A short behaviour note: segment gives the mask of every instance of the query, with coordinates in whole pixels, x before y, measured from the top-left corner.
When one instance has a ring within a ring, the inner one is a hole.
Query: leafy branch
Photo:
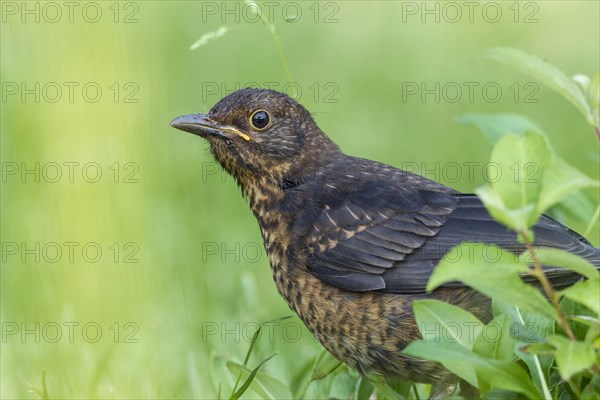
[[[576,338],[570,327],[564,314],[560,306],[560,302],[558,296],[556,296],[554,289],[544,273],[540,262],[537,258],[533,240],[529,232],[523,231],[519,233],[526,243],[526,248],[534,268],[530,273],[538,279],[544,290],[546,295],[554,307],[559,324],[570,340],[576,340]]]
[[[586,120],[595,130],[597,136],[600,141],[600,72],[596,72],[590,77],[583,74],[577,74],[570,78],[558,68],[535,55],[529,54],[520,50],[508,47],[495,47],[485,51],[480,55],[481,59],[494,61],[508,65],[522,72],[539,81],[560,94],[577,108],[584,116]]]
[[[532,228],[548,209],[559,204],[572,193],[587,187],[599,188],[600,182],[590,178],[560,158],[552,148],[548,139],[538,126],[515,114],[483,114],[469,113],[458,118],[457,122],[475,124],[489,137],[496,142],[490,159],[503,173],[501,178],[475,191],[493,217],[513,231],[520,242],[525,244],[525,251],[517,256],[499,247],[481,243],[464,243],[451,250],[434,270],[427,287],[430,291],[450,281],[460,281],[494,300],[494,318],[487,326],[479,321],[474,343],[447,339],[453,337],[442,329],[431,339],[414,342],[405,349],[406,354],[439,362],[485,394],[494,388],[523,394],[529,398],[559,399],[567,391],[572,398],[599,397],[600,365],[597,355],[600,351],[600,275],[596,266],[576,255],[559,249],[536,247]],[[599,130],[597,77],[590,79],[586,88],[579,84],[582,78],[569,78],[557,68],[536,57],[515,49],[495,48],[484,52],[483,58],[502,62],[533,76],[561,94],[580,109],[589,123]],[[413,306],[416,320],[421,321],[435,315],[450,315],[454,324],[472,324],[474,316],[453,306],[433,301],[418,301]],[[543,265],[569,269],[587,278],[563,290],[556,291],[545,274]],[[546,298],[535,288],[523,282],[521,278],[529,274],[538,279]],[[495,341],[485,337],[482,332],[493,325],[499,327],[502,333]],[[564,383],[553,385],[551,394],[549,382],[556,382],[556,373]],[[437,316],[434,320],[441,325],[449,322]],[[591,225],[597,222],[598,209],[591,218]],[[553,332],[556,323],[565,334]],[[421,333],[431,336],[431,329]],[[529,375],[522,367],[528,367]]]

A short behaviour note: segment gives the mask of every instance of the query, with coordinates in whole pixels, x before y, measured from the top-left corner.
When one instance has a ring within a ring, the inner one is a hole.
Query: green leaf
[[[292,398],[292,394],[286,385],[274,378],[264,373],[258,372],[255,375],[248,388],[252,390],[263,399],[269,400],[286,399]],[[250,376],[250,372],[237,363],[230,361],[227,364],[228,369],[235,375],[241,375],[246,381]]]
[[[512,253],[493,245],[478,243],[463,243],[447,253],[435,269],[427,285],[427,290],[430,291],[445,283],[458,280],[491,298],[515,305],[522,309],[541,313],[552,318],[557,318],[554,310],[538,290],[531,286],[524,283],[519,277],[519,273],[528,273],[529,268]]]
[[[528,227],[527,221],[534,218],[532,215],[534,214],[535,208],[533,204],[529,204],[521,208],[511,209],[505,204],[499,193],[493,190],[491,186],[488,185],[475,189],[476,196],[478,196],[494,219],[502,223],[513,230],[519,232],[527,229]]]
[[[567,297],[563,296],[560,301],[560,306],[566,316],[570,321],[571,330],[573,331],[577,340],[583,340],[589,329],[590,325],[596,323],[598,320],[598,314],[579,302]],[[560,296],[560,292],[556,294]]]
[[[541,314],[518,309],[515,305],[508,302],[503,302],[495,297],[492,302],[495,317],[504,313],[509,317],[511,325],[511,333],[517,341],[528,343],[533,343],[543,341],[549,335],[554,333],[555,320]]]
[[[594,126],[598,128],[600,125],[600,72],[597,72],[592,75],[590,83],[586,91],[585,91],[587,99],[591,109],[594,120]]]
[[[590,124],[594,125],[594,117],[587,100],[580,86],[563,72],[555,66],[543,60],[537,56],[529,54],[517,49],[506,47],[497,47],[486,50],[481,54],[481,58],[503,63],[508,65],[536,79],[550,88],[556,91],[578,108],[586,118]]]
[[[504,113],[489,113],[491,114],[471,112],[454,117],[454,122],[461,124],[471,124],[476,126],[494,143],[506,134],[516,134],[520,135],[527,131],[533,130],[541,132],[540,128],[530,120],[518,114]]]
[[[401,398],[401,396],[389,386],[385,383],[386,382],[382,379],[373,378],[375,379],[371,379],[371,383],[375,390],[377,399],[386,400],[397,400]]]
[[[537,212],[541,214],[545,212],[550,207],[558,203],[570,194],[580,189],[587,187],[600,187],[600,182],[592,179],[587,176],[568,164],[560,158],[554,158],[549,164],[544,171],[543,178],[543,184],[537,204]]]
[[[589,327],[593,326],[594,325],[600,325],[600,319],[596,318],[586,315],[571,315],[567,317],[569,318],[569,319],[585,325]]]
[[[490,184],[476,189],[476,193],[494,218],[517,232],[523,232],[533,225],[546,210],[580,189],[587,187],[600,187],[600,182],[590,178],[556,156],[544,134],[537,131],[527,131],[521,136],[514,134],[507,134],[497,141],[492,151],[490,165],[495,166],[496,176],[492,178]]]
[[[371,381],[364,375],[360,375],[356,385],[355,390],[354,400],[358,400],[369,399],[373,393],[374,387]]]
[[[476,339],[480,334],[484,324],[473,315],[467,311],[463,309],[438,300],[417,300],[413,302],[413,309],[418,328],[423,339],[427,339],[433,335],[433,340],[440,341],[448,341],[453,343],[457,343],[466,348],[471,349]]]
[[[350,399],[354,394],[354,388],[359,374],[354,371],[345,371],[341,368],[336,371],[335,375],[323,383],[329,386],[328,399]]]
[[[533,399],[538,399],[540,395],[531,382],[527,374],[518,364],[508,361],[487,359],[476,354],[456,343],[428,341],[414,341],[406,347],[403,353],[414,357],[423,358],[438,362],[455,374],[477,388],[484,386],[495,387],[522,393]]]
[[[559,203],[554,206],[546,213],[563,224],[567,221],[584,225],[595,222],[590,220],[590,216],[598,209],[595,203],[590,200],[583,192],[579,191],[568,195]],[[590,232],[586,234],[584,231],[584,237]]]
[[[523,136],[511,135],[506,135],[496,143],[491,155],[491,162],[497,164],[501,173],[500,177],[491,183],[492,188],[499,193],[505,204],[512,209],[522,208],[530,204],[535,204],[541,190],[543,173],[552,156],[552,151],[546,138],[543,134],[533,131],[527,131]]]
[[[553,364],[553,358],[549,356],[544,356],[524,353],[521,349],[529,343],[534,343],[542,341],[550,334],[554,333],[554,320],[540,314],[525,311],[519,309],[512,304],[493,299],[493,311],[496,316],[504,314],[509,318],[511,327],[511,336],[515,338],[514,352],[527,366],[529,370],[534,384],[539,391],[544,394],[544,398],[551,398],[548,384],[550,375],[550,370]]]
[[[584,341],[590,344],[592,346],[597,348],[595,349],[600,349],[600,341],[597,339],[600,339],[600,323],[596,322],[595,324],[591,325],[586,334]]]
[[[574,75],[571,79],[580,86],[585,96],[590,108],[594,120],[592,124],[595,127],[600,127],[600,72],[595,72],[592,77],[582,74]]]
[[[401,353],[415,357],[435,361],[440,363],[445,367],[456,375],[465,380],[475,387],[479,387],[475,369],[475,362],[470,358],[481,358],[476,356],[467,349],[455,343],[443,342],[437,342],[429,340],[418,340],[409,344]]]
[[[579,303],[587,307],[598,315],[600,314],[600,278],[596,278],[576,283],[570,287],[559,292],[559,294]]]
[[[435,394],[433,393],[434,389],[433,385],[423,384],[412,383],[411,387],[415,400],[422,399],[428,399],[433,398]],[[458,395],[454,395],[447,398],[447,400],[463,400],[464,392],[462,396]]]
[[[536,206],[542,187],[542,178],[545,170],[554,155],[546,137],[542,133],[534,131],[527,131],[521,136],[510,134],[503,136],[495,145],[492,151],[490,164],[496,167],[497,173],[490,185],[479,188],[475,191],[490,212],[492,216],[512,229],[520,232],[533,225],[541,215]]]
[[[562,336],[552,335],[547,338],[548,342],[556,348],[555,357],[558,369],[560,374],[563,379],[568,380],[575,374],[590,367],[595,362],[595,356],[593,348],[587,343],[579,341],[572,341]]]
[[[293,398],[295,399],[303,397],[304,392],[306,391],[311,380],[312,372],[313,368],[318,357],[312,357],[314,358],[307,359],[296,371],[290,385],[290,388],[293,394]]]
[[[528,354],[547,355],[553,355],[555,351],[555,347],[547,343],[532,343],[519,347],[522,351]]]
[[[596,268],[591,263],[575,254],[563,250],[541,246],[535,248],[535,256],[542,265],[560,267],[571,270],[589,279],[599,278],[600,274]],[[520,257],[529,257],[528,253],[523,253]]]
[[[244,394],[253,382],[260,368],[268,361],[276,355],[275,353],[264,360],[254,369],[248,374],[244,382],[241,387],[230,396],[230,400],[237,400],[243,394]],[[245,368],[241,368],[239,376],[246,375],[247,372]]]
[[[390,388],[400,395],[405,398],[410,398],[414,383],[410,381],[394,379],[395,378],[386,377],[385,382]],[[424,397],[429,398],[428,394]],[[424,388],[417,388],[417,390],[422,389]]]
[[[600,399],[600,376],[596,375],[592,377],[592,378],[588,385],[584,389],[581,396],[581,400],[596,400]]]
[[[549,382],[550,380],[550,372],[554,362],[553,356],[541,354],[529,354],[521,349],[528,346],[537,346],[539,343],[534,343],[527,345],[521,342],[515,343],[515,353],[519,359],[523,361],[527,365],[534,384],[539,391],[544,394],[544,398],[550,398]]]
[[[515,340],[511,334],[511,319],[505,314],[501,314],[493,319],[490,323],[485,326],[477,337],[473,347],[473,351],[481,356],[492,359],[505,360],[512,360],[514,356],[514,352]]]

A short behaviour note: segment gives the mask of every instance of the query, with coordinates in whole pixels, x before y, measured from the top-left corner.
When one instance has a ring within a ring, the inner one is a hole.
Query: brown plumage
[[[379,373],[387,376],[435,384],[442,388],[458,380],[440,365],[402,355],[402,348],[420,336],[411,310],[414,299],[435,298],[467,309],[486,322],[491,316],[489,299],[458,283],[449,284],[431,293],[425,293],[425,286],[433,269],[448,249],[464,241],[493,243],[515,252],[524,250],[514,234],[495,222],[475,196],[462,194],[431,180],[379,163],[346,155],[320,130],[307,110],[286,95],[270,90],[246,88],[225,97],[206,114],[187,115],[173,120],[172,126],[208,139],[215,159],[235,178],[259,223],[278,291],[316,337],[335,356],[362,373]],[[544,215],[534,229],[537,244],[565,249],[582,256],[598,266],[600,262],[599,252],[582,237]],[[555,286],[566,286],[580,278],[570,271],[548,267],[545,272]]]

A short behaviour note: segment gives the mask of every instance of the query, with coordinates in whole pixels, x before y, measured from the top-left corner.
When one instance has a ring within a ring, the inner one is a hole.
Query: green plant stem
[[[279,54],[280,60],[283,66],[286,77],[289,83],[295,82],[294,81],[281,44],[277,30],[275,25],[267,20],[261,12],[259,15],[262,23],[268,28],[274,40]],[[292,87],[292,92],[291,94],[293,98],[297,99],[298,95],[297,90],[295,85],[291,85]]]
[[[551,400],[552,396],[549,389],[537,354],[532,354],[532,358],[533,358],[536,370],[541,383],[542,389],[544,395],[544,399]],[[525,321],[523,317],[519,308],[515,306],[515,309],[520,323],[525,327]]]
[[[46,371],[45,368],[42,372],[42,399],[44,400],[48,400],[49,398],[47,386],[46,381]]]
[[[420,400],[420,396],[419,396],[417,388],[415,383],[414,382],[411,386],[413,390],[415,396],[415,400]]]
[[[311,378],[304,380],[303,384],[297,398],[299,399],[303,399],[309,386],[313,381],[312,376],[312,374],[316,368],[319,361],[319,357],[316,357],[312,368]]]
[[[279,36],[274,25],[270,23],[270,30],[275,42],[284,70],[288,82],[294,82],[292,76],[291,72],[290,70],[280,42]],[[295,85],[291,85],[292,89],[292,97],[297,99],[298,95]]]
[[[558,317],[559,324],[569,338],[575,342],[576,338],[572,331],[560,306],[559,299],[543,271],[541,264],[535,254],[535,250],[530,236],[528,232],[524,231],[520,233],[526,242],[526,246],[531,258],[534,269],[531,273],[539,280],[548,298],[554,307]]]
[[[253,336],[247,353],[246,354],[241,370],[237,377],[231,393],[230,398],[234,397],[243,373],[246,368],[248,362],[251,354],[256,343],[259,337],[262,328],[262,324],[256,331]]]
[[[600,204],[596,209],[596,210],[592,217],[590,222],[586,228],[585,233],[584,231],[584,236],[588,236],[594,226],[598,220],[600,216]],[[599,133],[600,135],[600,130]]]
[[[309,379],[308,379],[303,382],[303,385],[299,393],[298,397],[299,399],[303,399],[308,388],[308,387],[312,381]]]

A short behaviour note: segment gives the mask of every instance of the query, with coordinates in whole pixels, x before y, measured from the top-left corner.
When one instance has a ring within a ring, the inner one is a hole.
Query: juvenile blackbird
[[[515,234],[493,220],[475,195],[459,193],[439,183],[381,163],[346,155],[319,128],[305,108],[286,95],[272,90],[245,88],[222,99],[206,114],[184,115],[172,121],[171,126],[200,136],[208,140],[212,154],[225,170],[235,178],[258,221],[278,291],[316,337],[336,357],[362,373],[377,373],[391,377],[435,384],[439,387],[452,384],[458,379],[438,364],[405,356],[401,352],[407,344],[420,337],[412,311],[412,303],[414,299],[435,298],[466,309],[484,321],[490,321],[490,300],[460,283],[449,284],[430,293],[424,291],[433,270],[448,249],[464,241],[496,244],[514,252],[524,251]],[[534,228],[536,245],[565,249],[581,256],[600,268],[600,250],[593,247],[582,236],[544,215]],[[546,267],[546,272],[552,284],[560,288],[581,278],[568,270]],[[377,131],[362,132],[366,140],[376,137]],[[534,281],[531,276],[523,276],[524,281]]]

